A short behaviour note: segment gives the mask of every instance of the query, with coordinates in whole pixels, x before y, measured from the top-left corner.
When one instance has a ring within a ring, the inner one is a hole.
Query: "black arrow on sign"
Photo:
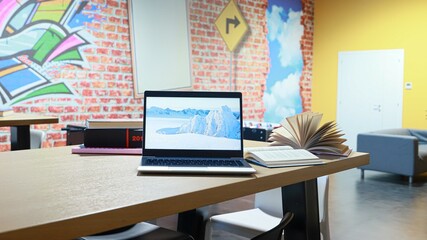
[[[234,28],[236,28],[240,23],[240,22],[236,16],[234,16],[234,19],[228,18],[226,18],[226,34],[229,34],[229,26],[230,24],[234,24]]]

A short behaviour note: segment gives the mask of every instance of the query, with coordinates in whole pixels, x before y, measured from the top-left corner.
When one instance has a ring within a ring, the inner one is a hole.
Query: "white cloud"
[[[296,65],[302,62],[302,57],[300,41],[303,34],[304,29],[300,22],[301,16],[301,12],[293,12],[292,9],[289,13],[289,17],[288,21],[283,23],[283,30],[281,34],[278,38],[281,46],[279,55],[282,67],[285,67],[291,65]]]
[[[273,6],[271,13],[267,13],[268,23],[268,27],[269,31],[268,36],[270,41],[278,41],[280,45],[280,50],[278,56],[283,67],[292,66],[297,66],[302,63],[302,56],[300,44],[300,41],[304,31],[304,27],[300,24],[302,12],[300,11],[296,12],[290,9],[288,14],[288,18],[286,22],[283,21],[280,15],[284,12],[283,8],[275,6]]]
[[[269,116],[269,121],[274,122],[280,122],[284,117],[291,116],[296,114],[296,110],[299,106],[301,102],[300,91],[300,73],[292,73],[286,78],[280,81],[278,81],[273,85],[271,89],[271,93],[265,92],[264,97],[264,103],[266,108],[266,112],[265,114]]]
[[[273,5],[271,13],[267,11],[268,25],[268,37],[270,41],[275,41],[277,37],[280,33],[281,29],[281,24],[282,26],[283,22],[280,15],[283,11],[283,9],[282,7],[278,7],[275,5]]]

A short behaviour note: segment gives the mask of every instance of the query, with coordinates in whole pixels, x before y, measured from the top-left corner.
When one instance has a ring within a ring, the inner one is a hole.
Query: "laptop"
[[[144,96],[143,156],[138,171],[145,173],[198,173],[233,174],[253,174],[256,170],[250,166],[243,157],[242,112],[242,95],[238,92],[211,92],[189,91],[145,91]]]

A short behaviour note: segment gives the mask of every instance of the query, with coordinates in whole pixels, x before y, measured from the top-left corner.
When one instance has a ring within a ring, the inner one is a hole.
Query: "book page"
[[[324,136],[327,132],[333,130],[335,126],[335,125],[332,121],[326,123],[319,128],[315,132],[306,143],[307,144],[303,147],[306,149],[308,149],[313,146],[317,144]]]
[[[282,150],[290,150],[294,149],[290,146],[271,146],[269,147],[250,147],[244,148],[244,152],[250,152],[261,151],[265,151]]]
[[[296,143],[296,139],[283,127],[278,127],[280,128],[275,128],[270,135],[268,141],[271,141],[270,145],[272,146],[287,145],[291,146],[293,148],[300,148],[300,146]]]
[[[298,114],[300,115],[296,115],[296,122],[297,126],[296,127],[298,131],[299,141],[299,143],[301,147],[304,146],[305,138],[305,129],[304,129],[306,124],[304,124],[304,122],[305,114]]]
[[[292,116],[287,118],[281,123],[284,128],[294,137],[296,143],[301,147],[300,140],[299,131],[297,128],[297,121],[296,116]]]
[[[266,163],[278,161],[293,160],[303,160],[314,159],[318,159],[318,157],[305,150],[301,149],[295,149],[293,150],[272,151],[268,151],[256,152],[256,155],[261,156],[262,156],[262,158]]]
[[[268,165],[271,164],[278,163],[282,163],[287,161],[304,160],[319,159],[318,157],[306,150],[302,149],[289,149],[287,150],[274,150],[264,151],[266,150],[259,151],[253,150],[255,151],[250,152],[249,151],[247,155],[249,159],[252,155],[256,160],[258,160]]]
[[[308,125],[308,127],[306,135],[306,139],[308,140],[312,138],[315,135],[319,128],[320,122],[322,118],[323,114],[319,113],[311,113],[310,122]]]

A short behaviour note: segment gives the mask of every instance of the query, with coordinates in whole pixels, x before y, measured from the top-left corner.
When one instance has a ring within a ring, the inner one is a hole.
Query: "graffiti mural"
[[[270,122],[279,123],[286,117],[294,115],[302,111],[302,101],[300,93],[300,78],[303,67],[302,54],[300,42],[305,28],[301,25],[302,7],[301,0],[291,0],[287,1],[279,0],[269,0],[267,11],[268,38],[270,53],[270,71],[267,78],[264,96],[264,103],[266,107],[266,111],[264,117],[264,121]]]
[[[75,0],[0,0],[0,105],[11,105],[26,100],[51,94],[64,94],[70,96],[75,95],[74,91],[64,82],[60,80],[52,82],[50,76],[62,66],[69,64],[80,67],[85,67],[87,63],[82,52],[82,47],[91,44],[90,37],[84,28],[84,24],[91,21],[90,17],[82,12],[87,6],[88,1]]]

